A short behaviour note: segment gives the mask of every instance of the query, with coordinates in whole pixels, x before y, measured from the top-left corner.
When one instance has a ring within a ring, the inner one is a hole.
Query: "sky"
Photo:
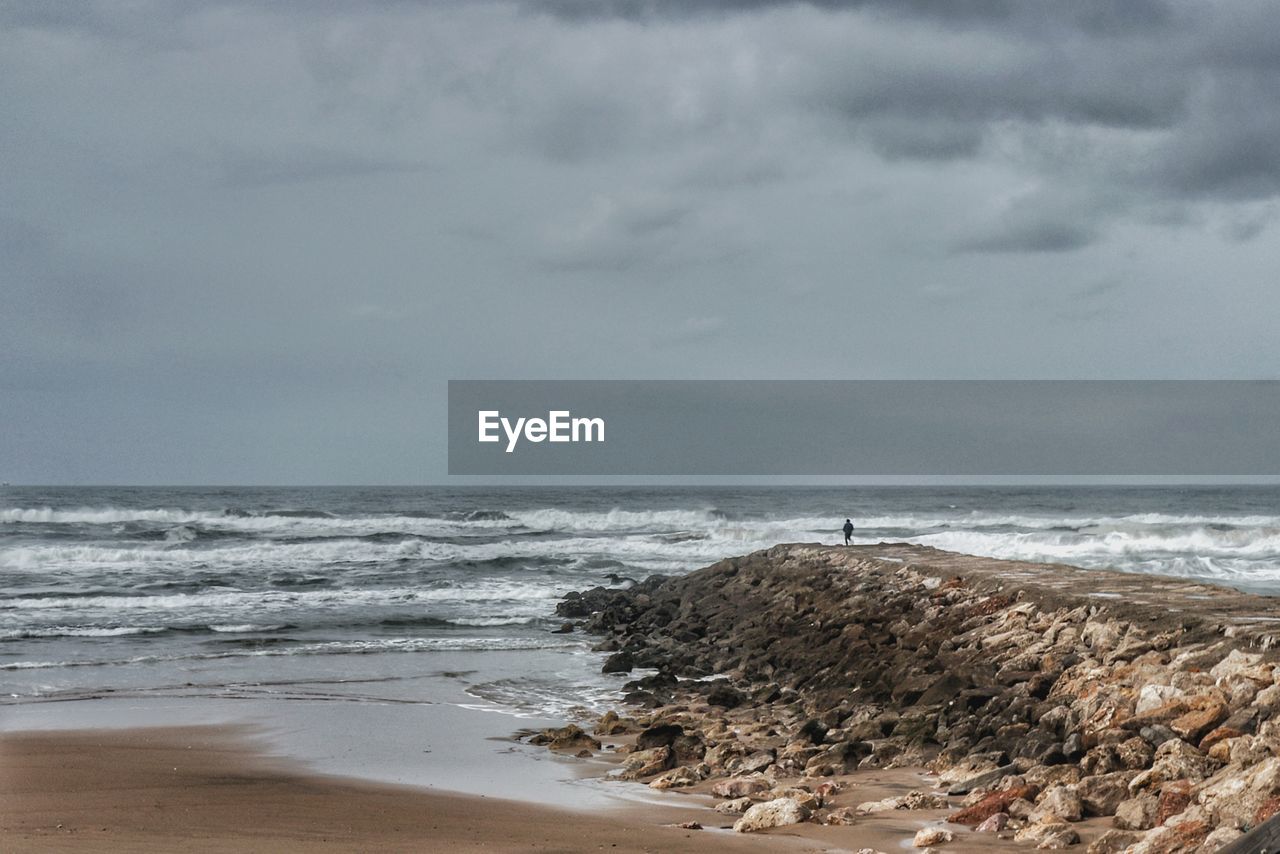
[[[1278,377],[1280,134],[1280,57],[1272,6],[1263,2],[927,0],[492,0],[0,2],[0,480],[34,483],[423,483],[444,481],[447,379],[1269,379]]]

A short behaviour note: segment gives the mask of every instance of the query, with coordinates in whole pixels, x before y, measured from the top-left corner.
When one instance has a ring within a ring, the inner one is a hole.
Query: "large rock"
[[[1135,708],[1135,712],[1140,715],[1155,710],[1171,702],[1182,698],[1182,692],[1170,685],[1150,684],[1144,686],[1140,689]]]
[[[753,805],[753,801],[747,797],[742,797],[720,802],[714,805],[713,809],[718,813],[729,815],[740,815],[744,813]]]
[[[916,833],[912,841],[913,846],[919,848],[925,848],[950,842],[954,839],[953,831],[938,827],[925,827]]]
[[[823,797],[806,789],[791,787],[777,787],[765,796],[770,799],[787,798],[795,801],[810,811],[814,811],[823,805]]]
[[[1210,669],[1209,674],[1215,681],[1221,683],[1235,676],[1245,677],[1263,686],[1272,684],[1273,664],[1261,664],[1262,654],[1248,653],[1233,648],[1224,659]]]
[[[585,749],[594,751],[601,749],[601,743],[577,726],[572,724],[563,727],[543,730],[529,739],[530,744],[544,745],[553,750],[577,751]]]
[[[1195,748],[1180,740],[1171,740],[1163,744],[1156,750],[1154,763],[1151,768],[1135,776],[1129,785],[1130,793],[1136,793],[1145,789],[1156,789],[1163,783],[1184,779],[1196,784],[1211,775],[1217,766],[1215,762]]]
[[[1007,812],[1010,804],[1019,799],[1033,800],[1039,792],[1034,786],[1021,785],[1011,787],[990,793],[974,804],[949,816],[947,821],[954,823],[968,825],[976,825],[997,812]]]
[[[1129,848],[1125,854],[1188,854],[1197,850],[1211,832],[1208,823],[1203,820],[1192,820],[1164,826],[1148,832],[1143,839]]]
[[[1124,801],[1118,805],[1114,812],[1113,825],[1119,829],[1133,831],[1141,831],[1149,829],[1155,826],[1158,809],[1158,799],[1155,794],[1146,793]]]
[[[1078,791],[1072,786],[1060,785],[1047,790],[1040,798],[1035,809],[1028,818],[1031,823],[1059,823],[1063,821],[1071,822],[1080,821],[1083,817],[1083,803]]]
[[[640,732],[635,741],[636,750],[645,750],[660,747],[670,747],[684,732],[683,727],[677,724],[662,724],[649,727]]]
[[[740,759],[729,762],[726,767],[736,774],[749,774],[761,772],[773,765],[775,761],[775,757],[772,751],[758,751]]]
[[[635,752],[627,756],[623,763],[621,775],[623,779],[634,780],[652,776],[661,773],[669,768],[673,758],[670,748],[665,746]]]
[[[810,814],[808,810],[795,801],[787,798],[779,798],[767,802],[756,804],[748,809],[733,826],[733,831],[741,833],[754,832],[770,828],[797,824],[806,820]]]
[[[1226,846],[1238,840],[1245,835],[1243,831],[1232,826],[1224,825],[1218,827],[1207,836],[1198,851],[1207,853],[1220,851]]]
[[[1086,850],[1086,854],[1119,854],[1126,851],[1141,839],[1141,834],[1128,831],[1112,829],[1107,831],[1092,842]]]
[[[1246,826],[1254,823],[1263,805],[1274,796],[1280,794],[1280,757],[1273,756],[1238,774],[1223,777],[1203,787],[1196,796],[1197,803],[1207,810],[1219,823],[1230,823]]]
[[[598,721],[593,730],[596,735],[610,736],[628,732],[632,727],[632,722],[628,719],[623,719],[613,709],[605,712]]]
[[[898,809],[902,799],[895,797],[890,797],[881,800],[864,802],[859,803],[855,808],[855,812],[860,815],[866,815],[881,812],[888,812]]]
[[[1052,823],[1030,824],[1023,828],[1016,833],[1014,839],[1019,842],[1035,842],[1038,849],[1061,849],[1081,843],[1079,835],[1075,830],[1065,823],[1051,822]]]
[[[1230,713],[1227,704],[1215,698],[1204,697],[1191,704],[1191,710],[1169,722],[1168,726],[1182,738],[1192,743],[1197,743],[1209,732],[1227,719]]]
[[[768,791],[772,788],[771,783],[760,775],[750,777],[739,777],[719,781],[713,785],[711,791],[713,795],[722,798],[735,799],[762,793]]]
[[[635,666],[634,659],[630,652],[622,651],[609,656],[602,665],[601,672],[605,674],[631,672]]]
[[[649,783],[649,787],[660,790],[688,787],[698,784],[702,778],[695,770],[684,765],[670,770],[663,773]]]
[[[1189,782],[1183,780],[1164,784],[1159,792],[1155,822],[1156,826],[1164,825],[1172,818],[1184,812],[1191,803],[1191,786]]]
[[[1083,778],[1076,786],[1086,815],[1097,816],[1107,816],[1115,814],[1117,806],[1129,797],[1128,784],[1135,774],[1130,771],[1121,771],[1108,774]]]

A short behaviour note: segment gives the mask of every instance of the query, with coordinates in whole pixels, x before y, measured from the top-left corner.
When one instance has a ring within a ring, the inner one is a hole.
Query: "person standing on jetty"
[[[843,526],[844,540],[844,544],[847,546],[851,544],[851,539],[854,528],[851,519],[847,518]]]

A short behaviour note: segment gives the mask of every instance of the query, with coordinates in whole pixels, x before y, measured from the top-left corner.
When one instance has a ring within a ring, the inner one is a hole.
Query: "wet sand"
[[[299,764],[258,754],[243,732],[226,726],[157,729],[20,732],[0,735],[0,851],[43,851],[145,852],[194,851],[543,851],[691,852],[844,851],[865,847],[894,852],[926,821],[936,821],[943,815],[899,814],[878,817],[854,827],[799,826],[746,836],[719,829],[733,820],[709,810],[709,799],[684,796],[694,808],[649,803],[588,811],[557,810],[533,804],[387,785],[311,773]],[[858,800],[907,790],[914,780],[909,772],[884,772],[857,785]],[[953,826],[959,838],[948,851],[985,850],[962,838],[966,830]],[[693,819],[706,825],[704,830],[686,830],[673,825]]]

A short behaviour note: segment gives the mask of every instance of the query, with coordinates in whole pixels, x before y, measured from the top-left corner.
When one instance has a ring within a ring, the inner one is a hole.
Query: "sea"
[[[961,552],[1202,580],[1264,594],[1280,594],[1280,487],[645,487],[303,488],[7,487],[0,490],[0,728],[22,728],[53,719],[84,726],[157,710],[187,723],[214,709],[270,708],[276,722],[291,709],[358,704],[388,710],[385,725],[401,732],[427,726],[408,716],[414,706],[490,713],[490,731],[573,719],[615,705],[626,676],[602,674],[595,639],[578,631],[561,635],[554,605],[568,592],[598,586],[623,587],[654,574],[684,574],[719,560],[785,542],[839,543],[844,519],[853,519],[855,543],[910,542]],[[414,779],[413,762],[392,743],[364,764],[398,780]],[[338,739],[354,718],[339,714],[309,737],[295,726],[295,741]],[[92,718],[66,713],[94,700]],[[382,727],[375,715],[358,726]]]

